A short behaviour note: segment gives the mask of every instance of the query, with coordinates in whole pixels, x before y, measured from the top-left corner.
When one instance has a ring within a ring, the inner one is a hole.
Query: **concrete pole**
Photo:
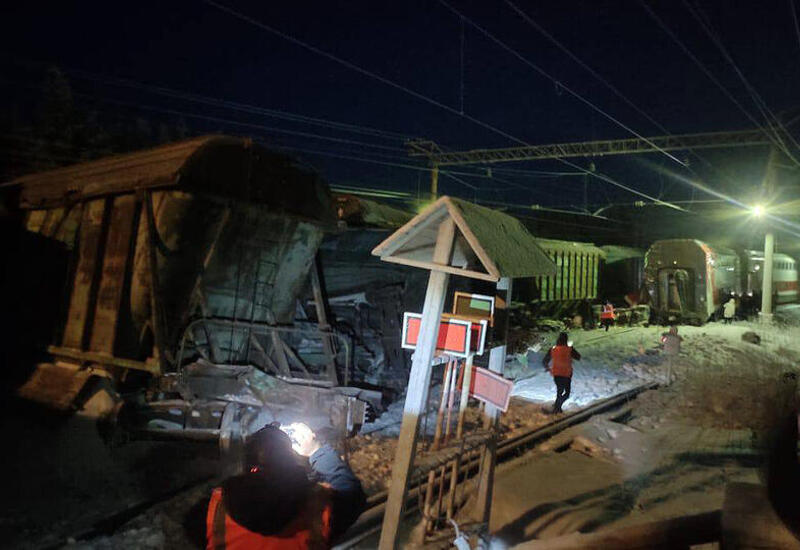
[[[762,316],[762,320],[767,322],[771,321],[773,310],[772,298],[773,280],[773,264],[774,242],[774,235],[770,230],[765,235],[764,258],[764,265],[762,275],[762,306],[761,310]]]
[[[390,550],[394,548],[398,529],[405,501],[417,443],[420,418],[426,411],[432,365],[449,277],[448,273],[441,271],[431,271],[424,303],[418,342],[413,358],[402,421],[383,521],[379,545],[379,550]],[[449,265],[455,238],[455,224],[452,218],[448,217],[440,224],[432,262],[442,265]]]
[[[438,184],[439,168],[438,164],[433,164],[431,172],[431,195],[433,200],[437,199],[438,193]]]
[[[772,317],[773,309],[772,299],[773,277],[773,269],[774,235],[767,225],[767,232],[765,236],[764,257],[764,264],[762,276],[762,298],[761,317],[763,321],[770,322]],[[765,170],[764,178],[762,182],[762,192],[768,199],[773,197],[777,188],[778,170],[778,166],[781,156],[776,148],[772,147],[770,151]],[[768,218],[763,220],[764,225],[770,224]]]

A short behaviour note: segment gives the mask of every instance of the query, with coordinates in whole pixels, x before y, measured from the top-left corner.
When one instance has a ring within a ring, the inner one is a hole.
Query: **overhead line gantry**
[[[437,144],[428,140],[413,140],[408,142],[410,157],[427,157],[434,169],[444,166],[499,163],[581,157],[596,157],[616,155],[637,154],[681,150],[755,146],[766,145],[771,143],[762,130],[749,130],[660,136],[645,138],[630,138],[610,140],[599,140],[510,147],[506,148],[478,149],[451,152],[441,150]]]

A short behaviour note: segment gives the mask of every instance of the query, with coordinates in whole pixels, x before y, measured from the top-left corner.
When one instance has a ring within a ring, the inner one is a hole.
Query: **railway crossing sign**
[[[472,320],[455,318],[449,315],[445,314],[441,317],[436,346],[436,350],[452,356],[465,358],[470,355],[482,355],[485,350],[486,335],[488,330],[488,320]],[[401,345],[405,349],[416,349],[421,325],[422,314],[406,312],[403,320]]]
[[[507,412],[513,386],[513,382],[487,369],[479,367],[474,367],[474,371],[472,377],[470,385],[470,396],[489,404],[493,405],[503,412]]]

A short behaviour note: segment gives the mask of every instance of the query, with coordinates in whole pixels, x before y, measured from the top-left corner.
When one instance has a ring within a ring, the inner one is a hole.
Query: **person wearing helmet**
[[[226,479],[221,486],[214,489],[208,505],[206,519],[206,548],[210,550],[269,549],[306,549],[329,548],[332,538],[345,531],[363,511],[366,499],[360,482],[331,446],[321,445],[312,431],[302,424],[292,432],[292,438],[275,425],[271,423],[247,438],[244,451],[245,472]]]

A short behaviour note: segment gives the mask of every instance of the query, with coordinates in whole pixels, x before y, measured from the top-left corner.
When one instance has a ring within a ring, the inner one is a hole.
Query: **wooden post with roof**
[[[506,300],[510,303],[511,279],[555,274],[555,265],[536,243],[535,239],[518,220],[504,213],[451,197],[443,196],[377,246],[372,252],[384,261],[428,269],[430,273],[423,309],[418,343],[413,357],[401,427],[380,539],[380,549],[394,548],[404,505],[418,440],[420,420],[425,411],[439,324],[450,274],[498,283],[498,289],[504,291]],[[494,459],[490,444],[488,453],[483,456],[483,463],[492,466],[486,469],[479,493],[487,508],[478,512],[481,517],[488,517],[488,507],[491,501],[491,481]],[[505,345],[493,349],[490,361],[492,370],[501,372],[505,361]],[[487,426],[495,427],[496,411],[490,411],[491,418],[486,419]]]

